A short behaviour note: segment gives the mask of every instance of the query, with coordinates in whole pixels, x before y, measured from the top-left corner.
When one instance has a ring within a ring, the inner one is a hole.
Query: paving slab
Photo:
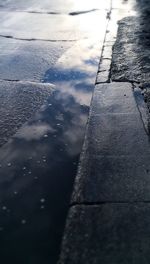
[[[71,16],[64,14],[57,15],[36,13],[20,12],[1,12],[0,19],[1,26],[0,31],[0,35],[4,37],[16,38],[17,39],[22,39],[30,41],[34,40],[55,41],[68,41],[73,42],[80,39],[93,38],[99,33],[99,40],[103,39],[103,32],[105,35],[105,29],[107,24],[107,20],[106,16],[107,12],[106,10],[95,10],[95,12],[91,12],[77,16]],[[99,31],[95,25],[103,23],[103,27],[100,28]],[[90,26],[88,22],[88,21],[90,21]]]
[[[105,9],[109,9],[110,7],[111,0],[106,0],[99,4],[99,0],[93,0],[91,3],[91,0],[87,0],[85,6],[85,2],[86,1],[82,0],[80,2],[72,0],[67,1],[67,4],[64,4],[64,0],[50,0],[52,1],[46,0],[42,0],[44,1],[38,0],[29,0],[26,2],[23,0],[10,0],[12,1],[6,0],[2,0],[0,4],[1,9],[5,9],[5,10],[9,9],[16,10],[21,10],[29,12],[30,11],[38,12],[42,12],[61,13],[75,12],[74,16],[75,15],[79,15],[81,11],[94,11],[93,8],[96,9],[100,9],[98,8]]]
[[[149,139],[147,135],[144,130],[142,121],[140,115],[130,114],[102,114],[100,115],[96,115],[91,118],[89,122],[88,129],[86,136],[85,147],[86,151],[88,151],[92,154],[101,155],[136,155],[136,153],[141,153],[150,154]]]
[[[150,198],[149,191],[150,182],[149,165],[150,150],[149,143],[149,138],[146,132],[139,112],[136,104],[131,84],[127,83],[112,83],[110,84],[103,84],[97,85],[95,91],[92,103],[91,111],[84,144],[77,176],[75,181],[75,185],[72,199],[72,203],[77,203],[88,202],[92,203],[106,201],[133,201],[142,199],[147,202]]]
[[[73,204],[88,203],[95,204],[93,203],[108,202],[117,202],[150,201],[150,169],[149,156],[141,156],[138,152],[136,156],[99,156],[86,153],[87,158],[81,160],[81,166],[78,172],[76,180],[73,194],[72,199]]]
[[[57,42],[53,42],[31,41],[26,41],[7,38],[0,38],[0,79],[15,80],[29,81],[40,82],[43,78],[47,70],[52,68],[56,63],[59,58],[71,47],[72,47],[72,43]]]
[[[96,84],[103,83],[104,83],[108,82],[109,78],[109,71],[100,71],[102,72],[98,72],[96,80]]]
[[[141,203],[139,204],[130,204],[104,204],[92,206],[87,206],[81,205],[71,208],[69,214],[66,226],[65,233],[62,245],[62,249],[59,264],[97,264],[101,263],[106,264],[149,264],[150,260],[150,253],[149,249],[150,245],[150,220],[149,222],[150,214],[150,204]]]
[[[93,99],[92,107],[91,111],[93,115],[113,113],[124,113],[133,114],[137,113],[136,103],[134,97],[132,86],[130,83],[113,83],[109,84],[110,83],[106,84],[96,85],[94,94]]]
[[[106,59],[102,58],[100,62],[98,71],[100,72],[101,71],[107,71],[107,73],[110,69],[111,64],[111,60],[110,59]]]

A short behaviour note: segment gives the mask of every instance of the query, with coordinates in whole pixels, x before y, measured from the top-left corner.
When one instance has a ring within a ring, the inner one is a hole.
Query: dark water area
[[[0,263],[33,264],[56,264],[59,254],[60,246],[74,181],[77,171],[81,151],[84,140],[86,126],[88,118],[90,105],[101,51],[107,22],[106,10],[99,13],[94,12],[83,14],[84,23],[79,24],[86,32],[87,22],[90,22],[88,26],[88,38],[78,41],[65,51],[54,65],[50,67],[41,78],[40,83],[52,84],[54,88],[52,94],[44,103],[40,110],[29,119],[7,143],[0,148]],[[103,21],[103,28],[93,27],[90,20],[87,16],[93,14],[93,21]],[[21,1],[22,4],[26,3]]]
[[[84,139],[86,125],[88,117],[91,98],[94,85],[91,80],[87,83],[87,73],[81,72],[75,73],[74,78],[75,82],[73,87],[72,78],[67,74],[56,72],[60,77],[55,78],[57,82],[52,94],[40,110],[36,115],[20,129],[10,141],[1,148],[0,153],[0,242],[1,254],[0,258],[2,263],[25,263],[40,264],[55,263],[58,257],[60,245],[74,180],[77,171],[77,167]],[[46,74],[45,82],[55,82],[54,74],[50,72]],[[59,80],[62,85],[65,89],[59,87]],[[66,89],[71,80],[71,87]]]

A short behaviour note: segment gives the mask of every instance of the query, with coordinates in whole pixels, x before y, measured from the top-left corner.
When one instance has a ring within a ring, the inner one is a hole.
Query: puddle
[[[103,12],[97,11],[89,13],[80,14],[80,16],[69,16],[63,15],[58,21],[58,15],[50,20],[49,14],[45,17],[38,15],[33,17],[33,14],[23,14],[27,21],[22,20],[22,14],[8,14],[9,23],[15,22],[16,27],[12,26],[11,34],[9,34],[7,21],[3,28],[1,33],[7,33],[7,36],[11,35],[13,30],[13,37],[35,38],[61,40],[75,39],[77,41],[71,44],[52,66],[44,62],[44,70],[40,60],[34,65],[34,70],[30,67],[26,74],[22,79],[26,79],[31,74],[30,79],[35,74],[35,79],[44,83],[51,83],[55,85],[55,89],[47,102],[28,123],[26,123],[10,141],[0,149],[0,221],[0,237],[1,261],[7,264],[11,262],[25,264],[33,263],[40,264],[55,263],[58,256],[60,243],[63,231],[71,193],[84,138],[86,124],[89,112],[89,108],[101,51],[105,34],[107,22],[107,10]],[[69,10],[64,10],[64,4],[62,9],[50,9],[50,11],[59,12],[63,11],[69,13],[81,11],[85,5],[85,1],[73,1],[74,5]],[[95,0],[95,6],[92,1],[87,1],[86,10],[99,9],[99,1]],[[31,1],[34,10],[41,10],[41,1]],[[19,1],[20,8],[26,8],[26,3],[23,1]],[[111,1],[102,1],[106,4],[100,8],[107,8]],[[51,23],[56,24],[55,29],[46,26]],[[45,26],[45,31],[40,30],[43,22]],[[54,1],[44,1],[46,6]],[[51,52],[46,52],[44,58],[48,57]],[[15,74],[16,80],[18,72],[21,68],[19,63],[18,71]],[[21,20],[22,24],[16,23],[16,19]],[[30,29],[31,23],[33,30],[31,35]],[[25,59],[24,65],[30,65]],[[40,55],[37,46],[37,57]],[[37,67],[40,74],[37,76]],[[74,33],[72,36],[72,28],[74,28]],[[37,16],[40,18],[37,23]],[[52,61],[49,56],[48,61]],[[32,60],[28,60],[32,65]],[[32,47],[33,53],[35,47]],[[44,41],[40,46],[44,45]]]
[[[47,259],[51,263],[55,262],[56,255],[58,254],[58,246],[63,228],[68,206],[73,183],[76,172],[79,156],[83,142],[84,136],[84,132],[89,109],[89,105],[81,105],[75,97],[57,89],[40,112],[36,114],[34,118],[23,127],[19,131],[11,141],[1,149],[0,186],[1,190],[0,197],[0,220],[1,236],[0,241],[1,253],[1,258],[7,262],[16,259],[17,263],[30,263],[32,258],[35,262],[32,263],[47,263]],[[90,100],[92,90],[87,92]],[[6,258],[6,248],[9,253]]]
[[[83,143],[86,124],[89,112],[89,108],[97,70],[98,66],[100,50],[102,43],[95,39],[84,41],[79,42],[66,52],[57,62],[55,66],[46,71],[41,81],[44,83],[53,83],[54,87],[52,94],[44,106],[36,113],[32,119],[21,128],[11,140],[0,149],[0,210],[0,235],[1,259],[7,263],[13,260],[16,263],[33,263],[40,264],[55,263],[58,256],[60,243],[64,226],[75,176],[77,170],[77,166]]]

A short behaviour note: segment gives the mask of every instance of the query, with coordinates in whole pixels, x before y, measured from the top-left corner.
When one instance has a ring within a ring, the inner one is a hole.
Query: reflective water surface
[[[93,89],[107,24],[108,20],[107,13],[110,7],[110,1],[82,1],[68,0],[64,5],[64,0],[54,1],[37,1],[33,0],[27,1],[0,1],[1,11],[1,25],[0,33],[5,40],[4,47],[9,38],[17,48],[0,65],[1,72],[0,77],[12,80],[14,76],[23,80],[45,83],[50,83],[54,85],[53,93],[38,112],[19,130],[12,139],[0,149],[0,259],[1,263],[42,264],[55,264],[58,257],[59,249],[73,184],[79,158],[81,152]],[[30,57],[28,46],[32,46],[32,57]],[[59,14],[41,14],[43,12],[57,13]],[[32,14],[28,11],[39,12],[40,14]],[[35,52],[38,60],[33,59]],[[37,43],[36,51],[33,43]],[[63,41],[70,41],[64,45]],[[5,58],[1,49],[2,58]],[[49,46],[49,42],[54,43]]]
[[[53,263],[56,257],[58,249],[58,244],[62,230],[67,209],[78,160],[84,136],[84,128],[86,123],[88,111],[88,105],[81,105],[76,101],[74,96],[56,90],[47,103],[32,120],[21,129],[10,142],[1,149],[1,155],[0,202],[1,200],[0,208],[0,237],[1,257],[5,262],[13,260],[23,263]]]
[[[85,131],[94,84],[105,33],[107,21],[107,11],[104,6],[102,11],[94,11],[79,15],[77,20],[69,20],[66,14],[64,18],[62,27],[62,17],[58,17],[54,24],[55,30],[51,28],[51,35],[48,27],[45,31],[39,30],[39,25],[44,18],[40,21],[38,25],[33,23],[35,29],[30,31],[30,26],[28,22],[32,22],[34,18],[27,20],[28,28],[24,31],[19,21],[17,24],[12,13],[7,14],[7,19],[0,32],[20,38],[24,37],[27,38],[33,36],[39,38],[42,36],[49,39],[52,37],[58,40],[62,40],[63,37],[68,40],[72,39],[76,40],[64,50],[59,55],[53,64],[46,63],[42,66],[42,62],[37,64],[38,75],[36,72],[36,62],[32,68],[33,61],[29,61],[29,75],[27,70],[24,78],[24,68],[27,63],[28,56],[21,66],[19,60],[19,68],[15,60],[11,59],[12,69],[7,72],[8,77],[13,78],[14,74],[10,74],[16,67],[15,78],[21,76],[24,81],[30,76],[31,80],[37,81],[43,83],[50,83],[54,85],[52,94],[39,111],[26,123],[21,127],[12,139],[0,149],[0,242],[1,254],[0,258],[3,263],[41,264],[56,263],[58,256],[60,244],[71,193],[84,138]],[[74,1],[69,1],[75,5],[68,9],[67,12],[74,12],[92,9],[96,9],[99,1],[95,1],[96,6],[89,1],[84,10],[85,4],[81,0],[79,5]],[[5,9],[14,3],[14,1],[6,1]],[[27,4],[23,1],[19,1],[19,8]],[[50,61],[51,54],[49,52],[44,55]],[[97,23],[104,25],[97,28]],[[13,39],[13,45],[16,40],[18,46],[18,40]],[[64,44],[60,41],[60,48]],[[34,67],[34,76],[31,72]],[[22,15],[18,14],[20,21]],[[89,20],[94,21],[89,25]],[[35,5],[38,1],[32,1]],[[70,25],[69,21],[75,21]],[[40,41],[41,49],[42,51],[42,43]],[[26,25],[23,19],[22,24]],[[72,13],[72,17],[77,14]],[[56,30],[61,29],[60,33]],[[21,50],[18,48],[16,52]],[[38,55],[42,58],[42,54]],[[59,11],[56,9],[51,10]]]

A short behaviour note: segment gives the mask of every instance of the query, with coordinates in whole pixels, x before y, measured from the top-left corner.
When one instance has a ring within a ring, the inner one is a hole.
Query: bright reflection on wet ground
[[[38,81],[45,83],[51,83],[55,86],[52,95],[41,109],[29,122],[25,124],[9,142],[1,148],[0,153],[0,219],[0,238],[1,258],[3,263],[20,263],[25,264],[34,263],[39,264],[56,263],[62,234],[74,180],[76,174],[79,157],[82,148],[91,99],[101,50],[105,33],[107,21],[107,10],[95,11],[92,13],[82,14],[78,16],[78,20],[73,19],[76,27],[68,25],[69,33],[61,32],[57,35],[52,29],[53,38],[61,39],[63,35],[67,39],[75,38],[76,41],[68,48],[52,67],[48,68]],[[77,6],[76,1],[72,1],[74,5],[70,12],[81,10],[82,11],[85,4]],[[38,38],[47,36],[47,29],[44,33],[39,31]],[[19,37],[20,25],[17,25],[18,31],[15,29],[13,34]],[[28,26],[28,30],[23,33],[26,38],[30,37],[29,31],[31,26]],[[90,6],[86,6],[86,10],[92,8],[93,4],[88,2]],[[99,20],[99,24],[103,23],[103,27],[96,26]],[[69,21],[67,17],[62,26]],[[89,23],[93,17],[93,23]],[[4,30],[6,34],[6,26]],[[60,45],[64,45],[61,41]]]
[[[9,8],[14,11],[17,10],[40,11],[66,12],[71,17],[76,14],[79,18],[76,20],[69,20],[67,15],[63,15],[64,22],[62,25],[58,24],[59,18],[54,18],[59,29],[57,34],[56,30],[51,29],[51,36],[49,29],[45,27],[45,31],[40,30],[39,24],[43,22],[35,23],[35,18],[31,18],[31,14],[26,14],[29,19],[27,22],[28,26],[26,31],[22,30],[24,24],[18,23],[13,33],[15,38],[27,38],[38,36],[39,39],[45,39],[48,35],[48,41],[52,35],[53,40],[61,40],[63,35],[66,40],[75,40],[60,57],[55,64],[45,70],[45,65],[41,64],[41,72],[38,65],[39,73],[37,80],[31,77],[31,80],[47,83],[51,83],[55,85],[54,91],[45,104],[35,116],[19,130],[15,136],[5,145],[0,150],[0,247],[2,263],[40,264],[55,263],[58,255],[61,237],[63,230],[71,193],[84,138],[86,123],[88,118],[89,110],[100,54],[102,48],[107,22],[107,12],[110,7],[110,1],[85,1],[68,1],[68,5],[64,5],[64,1],[60,0],[57,6],[54,1],[37,1],[31,0],[29,8],[26,1],[19,1],[17,8],[14,1],[9,1],[4,5],[5,9]],[[10,34],[8,27],[7,20],[4,26],[0,31],[0,34]],[[48,14],[46,18],[40,18],[45,24],[49,21]],[[30,33],[30,25],[34,20],[33,31]],[[84,14],[78,14],[75,12],[87,11],[92,11]],[[28,75],[27,69],[25,76],[21,78],[25,81]],[[15,17],[11,18],[11,14],[7,14],[9,15],[11,23]],[[66,23],[68,32],[65,31],[66,26],[63,27]],[[15,75],[17,79],[17,69]],[[29,74],[32,76],[32,70]],[[22,13],[17,16],[21,17]],[[59,45],[63,45],[62,41]],[[34,65],[34,72],[36,68]]]
[[[48,263],[48,259],[52,264],[55,259],[58,252],[58,244],[62,230],[67,209],[80,151],[83,141],[85,124],[87,119],[88,109],[88,105],[81,105],[75,100],[74,96],[61,92],[57,89],[47,103],[35,117],[17,133],[14,139],[8,145],[3,148],[3,159],[1,163],[1,172],[3,176],[0,180],[1,191],[0,196],[1,203],[0,222],[0,228],[1,232],[0,237],[1,257],[4,255],[6,263],[12,260],[21,261],[21,263]]]

